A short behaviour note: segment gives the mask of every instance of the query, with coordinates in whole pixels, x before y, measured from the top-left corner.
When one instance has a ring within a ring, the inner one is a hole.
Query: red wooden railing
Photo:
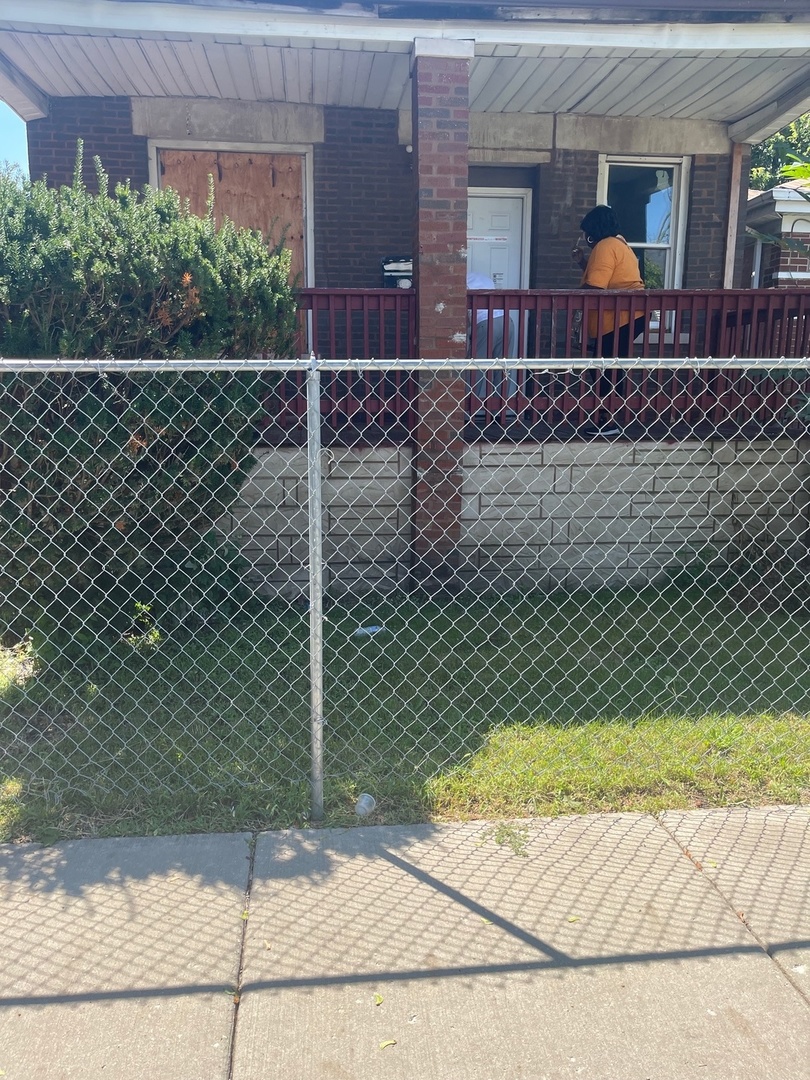
[[[497,426],[560,437],[597,427],[634,432],[766,430],[795,418],[796,404],[810,389],[804,373],[799,379],[731,368],[694,370],[673,363],[687,358],[757,359],[800,358],[810,356],[810,290],[681,290],[614,293],[595,291],[556,291],[476,292],[469,294],[469,321],[477,328],[472,350],[487,356],[502,339],[504,352],[513,357],[610,359],[617,353],[604,351],[598,330],[633,325],[633,341],[624,355],[665,361],[661,367],[626,369],[606,367],[556,373],[520,369],[505,376],[498,372],[479,373],[471,381],[469,413],[479,427]]]
[[[469,372],[469,431],[509,432],[524,438],[566,438],[607,423],[629,433],[756,431],[784,425],[799,398],[810,397],[809,380],[731,368],[695,369],[674,363],[689,358],[797,358],[810,356],[810,289],[778,290],[685,290],[614,293],[591,291],[476,291],[468,294],[469,352],[525,358],[529,363],[507,373],[477,370]],[[299,353],[332,359],[409,358],[415,357],[415,290],[305,289],[299,295]],[[323,373],[321,415],[328,430],[356,441],[407,438],[415,423],[416,376],[406,371]],[[585,370],[542,371],[543,359],[601,357],[600,342],[587,331],[632,320],[636,329],[630,355],[663,361],[660,366],[621,369],[602,364]],[[303,436],[306,403],[303,372],[286,375],[268,403],[268,437],[282,441]]]
[[[554,372],[527,369],[504,375],[498,372],[477,373],[470,382],[469,412],[472,426],[492,438],[506,436],[533,439],[564,439],[606,431],[631,437],[724,437],[795,432],[807,426],[803,418],[810,400],[810,377],[804,370],[799,373],[671,366],[667,367],[619,369],[612,368]]]
[[[299,354],[331,359],[412,358],[415,354],[415,324],[416,298],[414,289],[353,290],[349,289],[302,289],[298,295],[299,330],[296,350]],[[417,382],[413,374],[402,370],[384,372],[322,372],[321,415],[328,432],[356,441],[378,441],[384,437],[406,438],[415,421],[414,405]],[[268,421],[264,438],[277,441],[301,440],[306,428],[305,372],[287,374],[275,389],[268,402]]]
[[[302,289],[298,295],[301,352],[331,359],[409,358],[415,355],[416,294],[414,289],[353,290],[349,289]]]
[[[602,357],[593,336],[598,328],[625,324],[638,317],[639,326],[630,355],[645,358],[678,359],[690,357],[751,358],[807,357],[810,353],[810,289],[775,289],[771,290],[663,290],[620,293],[597,291],[476,291],[468,295],[469,321],[477,326],[479,315],[486,315],[491,349],[499,316],[509,325],[507,355],[529,359]]]

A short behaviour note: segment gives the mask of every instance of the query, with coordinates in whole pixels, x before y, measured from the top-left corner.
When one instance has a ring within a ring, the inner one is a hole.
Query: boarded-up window
[[[208,176],[213,177],[216,216],[219,221],[225,215],[238,226],[258,229],[273,243],[284,233],[286,245],[292,250],[292,275],[305,285],[303,180],[303,156],[299,154],[230,152],[211,150],[184,150],[160,149],[159,154],[160,187],[171,187],[190,202],[191,210],[205,215],[208,195]]]

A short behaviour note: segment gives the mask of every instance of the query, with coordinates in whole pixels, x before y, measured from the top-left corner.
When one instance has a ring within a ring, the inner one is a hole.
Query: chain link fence
[[[313,362],[3,362],[0,386],[0,549],[2,560],[0,679],[0,833],[8,837],[292,824],[310,817],[349,822],[360,791],[374,795],[378,821],[413,821],[432,815],[462,817],[810,801],[810,640],[807,532],[809,366],[803,362],[551,362],[528,369],[517,361]]]

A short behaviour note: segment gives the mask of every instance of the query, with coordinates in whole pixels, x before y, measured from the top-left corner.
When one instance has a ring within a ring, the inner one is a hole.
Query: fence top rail
[[[707,356],[671,359],[657,358],[507,358],[423,359],[417,358],[381,359],[256,359],[124,359],[0,358],[0,373],[80,373],[131,372],[235,372],[246,371],[286,373],[300,371],[338,372],[405,371],[462,372],[471,369],[503,371],[527,368],[537,372],[611,368],[687,370],[701,369],[772,370],[801,369],[810,367],[810,357],[792,358],[748,358]]]

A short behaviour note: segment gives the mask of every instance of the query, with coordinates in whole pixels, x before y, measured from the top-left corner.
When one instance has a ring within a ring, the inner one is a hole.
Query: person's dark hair
[[[581,230],[595,243],[607,237],[619,235],[620,229],[618,218],[614,210],[609,205],[597,205],[587,213],[580,223]]]

